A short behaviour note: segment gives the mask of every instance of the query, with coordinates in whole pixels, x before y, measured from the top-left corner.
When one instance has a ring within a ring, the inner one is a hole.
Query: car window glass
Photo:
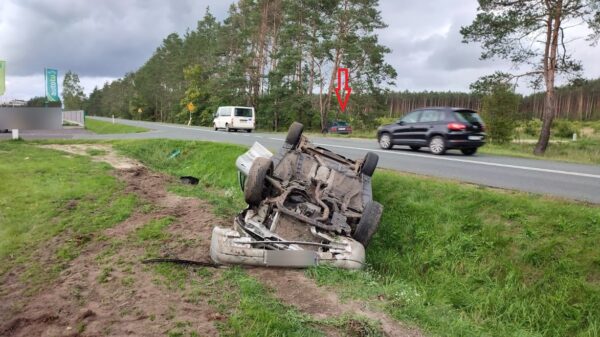
[[[404,117],[403,117],[401,121],[402,121],[405,123],[416,123],[421,112],[422,111],[417,111],[410,113]]]
[[[463,110],[461,111],[457,111],[456,110],[455,115],[458,120],[462,122],[473,123],[481,123],[482,121],[480,117],[476,112],[467,110]]]
[[[436,122],[440,120],[441,120],[441,113],[443,113],[439,110],[424,110],[421,114],[420,120],[418,121],[423,122]]]
[[[235,114],[233,114],[237,117],[252,117],[252,109],[246,108],[235,108]]]

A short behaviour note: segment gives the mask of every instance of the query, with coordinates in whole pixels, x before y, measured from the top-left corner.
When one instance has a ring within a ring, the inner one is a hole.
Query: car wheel
[[[252,129],[247,129],[247,133],[252,133]]]
[[[365,247],[367,247],[374,233],[377,231],[383,210],[383,206],[379,203],[375,201],[369,201],[365,206],[363,211],[362,216],[358,224],[354,233],[353,237]]]
[[[431,152],[432,153],[436,155],[441,155],[445,153],[447,149],[446,150],[446,146],[444,138],[440,136],[436,136],[432,138],[431,138],[429,142],[429,148]]]
[[[422,147],[418,146],[410,146],[410,149],[413,151],[417,151]]]
[[[384,133],[382,134],[381,134],[378,141],[381,148],[384,149],[391,149],[393,145],[392,144],[391,138],[389,134],[390,133]]]
[[[218,129],[216,125],[216,124],[213,125],[214,131],[217,131]]]
[[[244,189],[244,197],[246,202],[250,205],[257,205],[262,201],[266,194],[267,189],[266,184],[266,177],[272,170],[273,165],[270,159],[262,157],[257,157],[254,161],[251,167],[247,178],[246,179]]]
[[[377,166],[379,157],[378,156],[378,155],[372,152],[368,152],[363,160],[363,161],[362,165],[360,169],[360,173],[365,175],[368,176],[372,176]]]
[[[474,154],[476,153],[478,149],[476,148],[464,148],[466,149],[461,149],[461,152],[465,155],[469,156]]]
[[[297,147],[297,146],[300,141],[303,130],[303,124],[297,122],[293,122],[290,127],[287,134],[285,142],[290,145],[294,148]]]

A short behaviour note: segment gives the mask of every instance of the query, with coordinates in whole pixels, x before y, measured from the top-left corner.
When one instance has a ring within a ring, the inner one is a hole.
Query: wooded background
[[[127,74],[122,78],[94,89],[84,105],[88,114],[167,122],[187,123],[190,117],[187,105],[192,102],[195,109],[191,112],[192,125],[212,125],[212,115],[220,105],[242,105],[256,107],[258,127],[282,131],[293,121],[303,122],[308,129],[321,129],[327,122],[337,119],[349,120],[357,130],[375,128],[380,117],[398,117],[415,108],[427,106],[458,106],[480,110],[481,97],[474,94],[454,92],[391,92],[385,89],[393,86],[397,72],[383,59],[390,50],[379,43],[376,30],[386,27],[378,10],[377,0],[241,0],[230,7],[227,18],[220,23],[208,10],[195,29],[187,31],[183,36],[172,34],[166,37],[149,60],[139,70]],[[587,120],[600,118],[598,96],[600,92],[600,81],[597,80],[559,89],[558,117]],[[352,95],[345,114],[339,111],[334,89],[337,84],[336,72],[339,67],[350,68]],[[521,98],[520,113],[523,118],[540,117],[542,96],[537,94]]]

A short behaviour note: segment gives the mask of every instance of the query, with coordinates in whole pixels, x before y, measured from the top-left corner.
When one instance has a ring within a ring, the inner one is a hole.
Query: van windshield
[[[235,108],[235,111],[234,116],[237,117],[252,117],[252,109],[246,108]]]

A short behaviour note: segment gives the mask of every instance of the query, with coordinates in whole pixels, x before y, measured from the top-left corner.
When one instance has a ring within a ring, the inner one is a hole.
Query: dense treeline
[[[227,18],[221,23],[207,11],[194,30],[190,30],[183,35],[173,34],[166,37],[149,60],[139,69],[92,92],[86,104],[88,114],[158,121],[211,125],[213,114],[219,105],[247,105],[256,107],[259,128],[282,129],[296,119],[310,128],[319,129],[327,122],[337,118],[350,120],[356,128],[374,128],[379,117],[398,117],[413,109],[426,106],[458,106],[481,110],[481,97],[474,94],[455,92],[402,92],[392,93],[383,89],[389,87],[396,75],[394,69],[383,60],[389,49],[378,42],[375,30],[385,27],[378,10],[378,0],[241,0],[230,8]],[[558,118],[565,118],[586,120],[600,118],[600,79],[558,89]],[[340,67],[350,68],[352,94],[346,113],[340,114],[334,89],[337,84],[336,71]],[[543,94],[535,94],[521,99],[518,118],[537,117],[541,115]]]
[[[600,79],[582,81],[569,85],[557,88],[557,118],[561,119],[582,120],[600,120]],[[481,96],[474,94],[455,92],[406,92],[389,93],[386,99],[387,109],[387,116],[394,117],[400,116],[416,108],[428,106],[451,106],[464,107],[476,110],[481,110]],[[520,97],[519,110],[519,119],[541,118],[543,106],[544,93],[536,93],[531,95]]]
[[[293,120],[297,120],[312,128],[319,128],[339,113],[334,90],[337,81],[336,72],[339,67],[350,68],[352,94],[346,117],[352,118],[358,125],[374,125],[376,117],[385,115],[386,95],[382,88],[391,84],[396,75],[394,69],[383,60],[389,49],[379,44],[375,30],[385,27],[378,9],[378,0],[242,0],[230,7],[228,17],[220,23],[208,11],[195,29],[182,36],[170,34],[141,69],[90,93],[87,112],[94,115],[112,115],[130,118],[175,122],[187,122],[191,118],[193,124],[210,125],[213,114],[219,105],[247,105],[257,107],[259,126],[275,129],[286,127]],[[191,117],[187,106],[193,107]]]
[[[571,85],[557,88],[556,94],[557,98],[557,117],[562,118],[576,120],[596,120],[600,119],[600,79],[585,81]],[[524,113],[526,117],[535,117],[539,118],[542,114],[544,94],[540,93],[528,96],[523,99],[520,110]]]

